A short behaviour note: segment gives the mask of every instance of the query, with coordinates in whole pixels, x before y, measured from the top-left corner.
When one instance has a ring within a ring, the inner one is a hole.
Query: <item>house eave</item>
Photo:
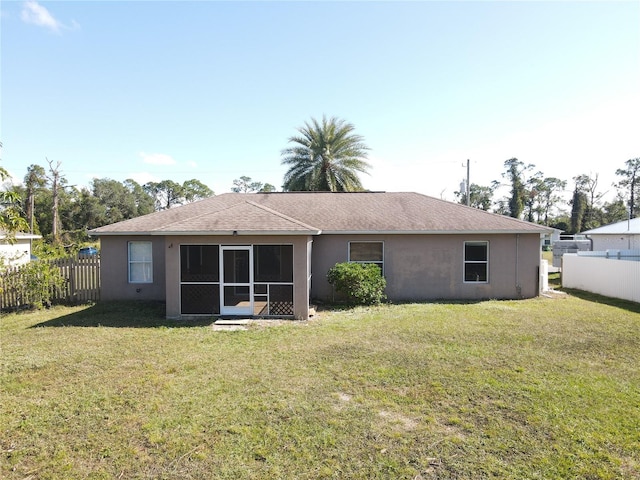
[[[299,236],[320,235],[321,231],[317,230],[308,231],[292,230],[224,230],[222,231],[193,231],[189,232],[181,231],[165,231],[152,233],[152,235],[175,236],[182,236],[186,235],[197,236]]]
[[[419,230],[401,231],[379,230],[353,230],[325,231],[321,230],[309,231],[268,231],[263,230],[259,231],[230,230],[220,231],[139,231],[117,232],[88,232],[90,236],[209,236],[307,236],[330,235],[466,235],[529,234],[537,234],[541,235],[549,231],[541,229],[536,231],[508,230]]]
[[[156,233],[146,231],[116,232],[98,232],[89,230],[87,233],[90,236],[94,236],[98,237],[105,236],[144,236],[155,235]]]
[[[100,232],[87,232],[92,236],[301,236],[318,235],[322,234],[321,230],[305,231],[294,230],[290,231],[284,230],[276,230],[272,231],[268,230],[253,231],[239,230],[224,230],[220,231],[144,231]]]
[[[533,231],[513,230],[421,230],[399,231],[395,230],[391,231],[377,230],[329,231],[323,230],[321,234],[326,235],[330,234],[333,235],[484,235],[507,234],[542,234],[550,232],[552,230],[543,229]]]

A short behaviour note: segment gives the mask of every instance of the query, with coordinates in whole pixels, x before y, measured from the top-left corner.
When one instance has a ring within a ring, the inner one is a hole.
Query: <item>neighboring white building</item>
[[[41,235],[34,235],[20,232],[15,234],[15,242],[12,243],[8,241],[6,232],[0,231],[0,266],[15,266],[24,264],[29,262],[31,257],[31,240],[40,239]]]
[[[640,218],[636,218],[608,225],[582,232],[586,237],[592,241],[592,251],[602,251],[614,249],[619,250],[640,250]]]
[[[558,229],[553,227],[552,232],[541,234],[541,245],[543,250],[550,250],[552,247],[554,242],[560,240],[563,230]]]

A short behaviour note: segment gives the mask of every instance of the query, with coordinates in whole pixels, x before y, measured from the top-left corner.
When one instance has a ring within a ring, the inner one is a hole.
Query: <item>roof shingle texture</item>
[[[295,234],[339,233],[469,233],[475,232],[508,233],[543,233],[549,229],[535,224],[415,193],[397,192],[368,192],[346,193],[312,192],[286,192],[288,193],[223,194],[190,204],[105,226],[92,230],[93,234],[223,234],[235,231],[245,233],[268,234],[286,233]]]

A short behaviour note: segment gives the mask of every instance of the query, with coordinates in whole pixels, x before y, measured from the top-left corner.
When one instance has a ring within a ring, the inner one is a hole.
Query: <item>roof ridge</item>
[[[307,224],[301,221],[265,206],[256,203],[246,199],[238,199],[238,201],[234,203],[213,211],[209,211],[190,217],[190,220],[209,216],[233,209],[245,203],[258,208],[266,212],[277,216],[283,219],[309,230],[321,231],[321,229]],[[177,220],[152,229],[150,231],[167,231],[171,225],[179,224],[184,221],[184,217]]]
[[[302,227],[307,229],[320,231],[321,229],[310,225],[303,222],[278,211],[249,200],[245,200],[245,202],[263,210],[278,216],[286,220],[293,222]]]
[[[231,209],[232,208],[244,202],[241,200],[236,203],[213,211],[207,211],[203,213],[190,217],[192,219],[200,218],[209,215]],[[151,231],[159,231],[166,230],[168,226],[180,223],[185,220],[183,218],[178,219],[178,220],[165,224],[161,227],[157,227],[150,230]],[[181,205],[175,208],[184,207],[188,205],[193,205],[197,202],[193,202],[193,203],[185,205]],[[215,197],[214,196],[201,200],[203,201],[208,200]],[[168,210],[161,210],[163,211],[153,212],[154,213],[160,213]]]

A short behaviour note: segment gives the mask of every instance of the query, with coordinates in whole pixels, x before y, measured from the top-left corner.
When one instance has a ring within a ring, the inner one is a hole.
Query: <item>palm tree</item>
[[[288,191],[359,191],[363,188],[357,172],[366,173],[371,166],[366,161],[368,147],[363,142],[363,137],[353,133],[354,129],[353,125],[335,117],[328,119],[324,115],[321,124],[312,118],[310,123],[305,122],[305,126],[298,129],[300,136],[289,137],[289,142],[296,145],[285,149],[281,153],[283,157],[280,163],[291,166],[284,176],[283,190]]]

